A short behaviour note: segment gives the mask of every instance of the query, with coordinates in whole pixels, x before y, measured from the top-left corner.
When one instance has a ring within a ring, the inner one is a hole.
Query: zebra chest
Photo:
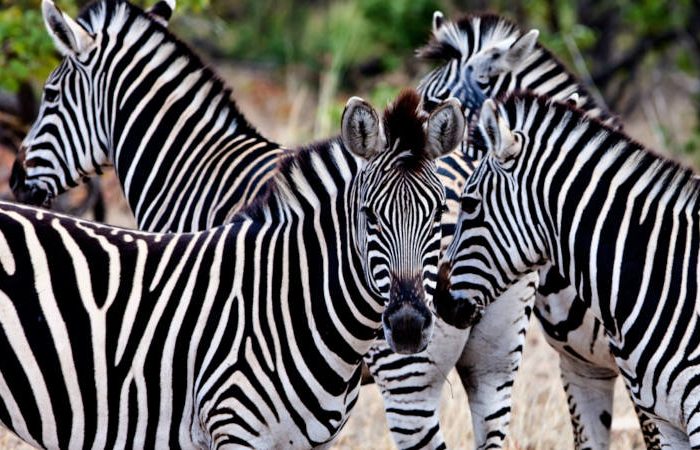
[[[258,449],[304,449],[321,447],[334,438],[346,422],[359,394],[360,367],[345,386],[345,390],[339,395],[331,395],[315,377],[298,378],[296,372],[298,368],[286,365],[280,361],[270,370],[261,366],[252,353],[252,346],[247,342],[247,363],[237,365],[238,369],[228,378],[219,382],[218,392],[225,393],[205,404],[198,413],[203,427],[200,441],[202,448],[217,448],[236,443]]]

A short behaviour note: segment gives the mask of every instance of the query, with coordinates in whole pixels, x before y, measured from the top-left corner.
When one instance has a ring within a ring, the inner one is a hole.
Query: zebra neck
[[[230,89],[190,50],[167,31],[143,16],[130,5],[123,3],[116,7],[128,10],[122,14],[115,12],[107,20],[103,33],[97,35],[104,53],[95,63],[104,65],[105,87],[106,123],[110,157],[140,228],[151,231],[195,231],[223,224],[237,211],[250,202],[260,193],[259,189],[273,173],[281,150],[279,146],[263,137],[251,126],[233,101]],[[206,207],[196,207],[193,199],[206,199]],[[114,48],[110,44],[121,39],[122,43]]]
[[[493,78],[484,92],[487,97],[494,98],[518,91],[530,91],[535,94],[546,95],[554,100],[563,101],[568,101],[574,93],[578,95],[577,106],[587,113],[589,117],[595,117],[607,122],[614,127],[621,127],[617,118],[612,116],[603,102],[603,98],[594,98],[586,87],[547,49],[538,45],[524,62],[513,70]]]
[[[243,212],[257,222],[274,222],[282,233],[287,233],[295,240],[294,261],[298,255],[301,269],[308,271],[309,290],[319,289],[311,298],[332,303],[334,309],[347,312],[337,316],[349,332],[345,336],[345,344],[354,349],[358,361],[369,349],[381,325],[381,314],[384,308],[383,301],[379,294],[369,283],[365,274],[363,258],[358,242],[356,206],[359,202],[358,175],[364,165],[364,161],[352,155],[342,144],[338,138],[298,150],[281,163],[278,174],[271,180],[267,195]],[[337,329],[338,323],[327,323],[318,325],[333,331]]]
[[[555,130],[543,155],[532,167],[545,168],[533,184],[533,200],[539,207],[538,216],[544,219],[536,222],[545,237],[547,257],[578,293],[611,335],[620,338],[621,327],[620,318],[628,316],[639,298],[655,306],[662,294],[650,286],[649,261],[668,258],[688,239],[697,236],[699,187],[691,171],[651,153],[623,135],[603,127],[597,122],[587,121],[572,130],[561,124],[562,140],[557,143]],[[673,265],[670,258],[663,266],[671,270]],[[572,117],[570,123],[576,123],[578,118]]]

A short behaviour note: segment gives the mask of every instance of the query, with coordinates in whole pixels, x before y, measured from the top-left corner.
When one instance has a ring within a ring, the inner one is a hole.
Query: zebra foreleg
[[[567,399],[574,436],[574,445],[577,450],[609,449],[615,379],[616,380],[618,373],[605,367],[594,366],[562,351],[560,355],[561,375]]]
[[[446,447],[439,423],[439,408],[441,391],[447,374],[454,366],[461,353],[469,333],[449,326],[440,320],[436,320],[434,334],[427,349],[423,352],[410,356],[394,354],[383,340],[378,340],[365,357],[365,361],[383,396],[387,421],[394,440],[399,449],[442,449]]]
[[[635,404],[634,405],[635,409],[640,425],[645,444],[647,450],[659,450],[663,448],[661,436],[655,424],[654,420],[647,415]]]
[[[501,296],[500,300],[492,303],[484,311],[483,317],[472,329],[463,353],[457,365],[458,374],[467,392],[473,423],[476,449],[501,448],[507,433],[510,421],[512,388],[521,360],[530,313],[534,301],[535,287],[538,279],[536,275],[531,275],[524,278]]]

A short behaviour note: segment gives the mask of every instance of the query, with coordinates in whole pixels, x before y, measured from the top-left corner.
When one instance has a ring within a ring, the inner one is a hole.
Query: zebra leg
[[[561,374],[569,408],[574,436],[574,444],[576,449],[581,450],[609,448],[610,432],[615,381],[618,375],[616,371],[604,367],[594,366],[567,353],[561,352],[560,357]]]
[[[510,423],[511,401],[511,394],[515,376],[520,365],[530,313],[534,300],[537,275],[533,274],[525,277],[503,294],[498,301],[493,302],[486,308],[480,321],[472,328],[471,333],[457,366],[457,370],[462,383],[466,390],[471,411],[475,438],[475,448],[480,449],[502,447]]]
[[[442,388],[448,372],[453,368],[463,349],[469,333],[450,326],[438,319],[435,323],[434,333],[426,351],[413,355],[400,355],[391,351],[384,340],[378,340],[365,357],[365,361],[383,396],[387,421],[395,443],[399,449],[445,449],[446,447],[439,423],[439,407]]]
[[[653,420],[647,415],[634,403],[634,407],[640,424],[640,426],[647,450],[660,450],[663,446],[660,434]]]

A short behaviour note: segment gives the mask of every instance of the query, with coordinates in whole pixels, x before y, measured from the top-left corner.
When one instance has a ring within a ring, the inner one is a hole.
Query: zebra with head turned
[[[435,286],[441,234],[440,220],[446,198],[433,160],[454,148],[463,134],[463,117],[456,101],[448,101],[426,119],[418,109],[419,95],[409,90],[387,109],[382,120],[368,104],[355,97],[349,101],[342,118],[342,137],[306,147],[285,158],[263,196],[225,225],[205,232],[185,234],[151,234],[100,225],[27,207],[0,203],[0,421],[32,445],[48,448],[229,448],[310,448],[327,444],[343,426],[358,396],[362,359],[382,327],[392,348],[407,352],[422,350],[429,339],[432,321],[428,307]]]
[[[164,28],[174,5],[160,2],[146,14],[127,2],[108,0],[86,9],[75,22],[46,0],[43,7],[47,26],[65,59],[47,81],[41,112],[15,168],[14,187],[19,196],[44,200],[99,170],[102,165],[114,164],[140,227],[150,231],[195,230],[221,224],[265,190],[264,184],[283,151],[255,133],[234,105],[230,93],[193,53]],[[469,334],[438,321],[435,341],[422,355],[405,359],[383,344],[373,347],[366,360],[386,398],[388,420],[396,440],[402,448],[420,446],[445,447],[438,423],[439,396],[445,374],[458,360],[473,357],[461,351]],[[477,442],[480,448],[502,442],[508,415],[494,413],[509,408],[510,387],[520,354],[514,364],[511,347],[498,348],[485,371],[473,370],[469,375],[473,385],[492,386],[480,397],[481,391],[470,391]],[[441,181],[445,185],[450,212],[443,219],[443,234],[451,234],[457,214],[462,183],[472,169],[471,162],[455,151],[437,161]],[[532,289],[514,289],[509,302],[531,302]],[[507,332],[518,334],[527,318],[517,317]],[[56,123],[72,133],[58,134]],[[507,309],[505,299],[492,309]],[[74,102],[76,85],[82,102]],[[393,369],[388,360],[398,361]],[[503,317],[503,312],[491,316]]]
[[[478,111],[485,97],[495,98],[519,90],[527,90],[556,99],[574,103],[591,117],[595,117],[616,128],[622,127],[617,118],[609,113],[565,67],[545,48],[536,43],[538,30],[523,31],[510,20],[491,14],[465,16],[455,21],[447,21],[438,10],[433,17],[432,40],[417,52],[420,57],[445,63],[428,74],[421,82],[419,88],[428,109],[445,98],[456,97],[463,100],[466,115],[469,119]],[[541,270],[540,284],[533,311],[542,325],[547,340],[559,353],[562,378],[569,405],[576,449],[605,448],[609,446],[614,386],[618,371],[603,327],[576,297],[576,291],[554,271]],[[643,434],[649,448],[657,447],[655,430],[640,411]],[[478,159],[484,156],[465,139],[461,147],[470,157]],[[515,349],[522,346],[522,336],[517,336],[510,346]],[[471,331],[472,336],[480,334],[481,327],[477,324]],[[477,345],[478,339],[472,339],[470,343]],[[471,359],[472,364],[479,360]]]
[[[437,292],[477,309],[491,302],[495,296],[525,272],[549,264],[571,285],[605,329],[617,364],[637,407],[647,414],[660,432],[663,445],[670,448],[700,448],[700,368],[699,288],[698,259],[700,255],[700,185],[692,171],[653,153],[615,129],[587,116],[582,110],[541,97],[521,94],[509,97],[501,103],[485,102],[478,125],[472,128],[470,143],[476,150],[490,152],[468,181],[462,197],[462,211],[454,240],[447,251]]]
[[[161,0],[146,14],[121,0],[104,0],[83,11],[77,21],[57,9],[51,0],[43,0],[42,7],[45,22],[57,48],[64,58],[46,81],[39,115],[13,168],[11,183],[15,195],[20,201],[41,205],[110,165],[116,167],[125,194],[140,229],[151,231],[196,231],[219,225],[261,194],[266,182],[273,174],[283,149],[258,134],[239,111],[222,81],[163,26],[172,13],[173,5]]]

